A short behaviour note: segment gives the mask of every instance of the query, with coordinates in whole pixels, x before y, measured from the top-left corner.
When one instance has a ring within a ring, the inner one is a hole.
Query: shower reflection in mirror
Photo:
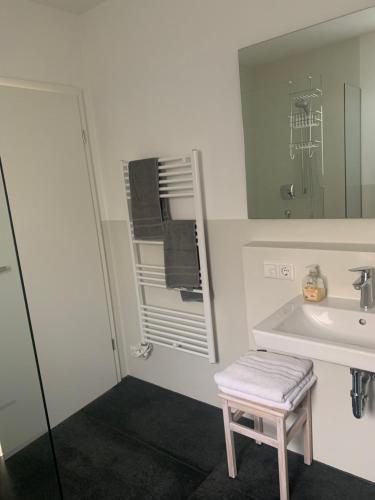
[[[372,64],[370,55],[375,47],[375,32],[365,33],[367,28],[358,26],[358,36],[354,36],[346,19],[338,19],[328,23],[334,25],[335,35],[322,24],[239,50],[239,62],[249,218],[354,218],[375,216],[373,174],[370,160],[372,147],[370,137],[375,124],[375,113],[372,109]]]
[[[289,154],[291,161],[296,162],[296,175],[299,182],[299,193],[293,193],[293,199],[297,196],[310,198],[311,214],[312,218],[314,215],[314,207],[313,203],[314,197],[319,199],[321,203],[320,212],[324,213],[324,199],[323,192],[319,193],[319,178],[314,179],[314,176],[324,175],[323,140],[323,116],[322,93],[322,82],[320,77],[319,87],[313,87],[313,76],[309,74],[306,80],[306,87],[301,89],[297,89],[298,82],[289,81],[290,88],[289,97],[289,104],[290,108],[289,119],[290,138],[289,147]]]

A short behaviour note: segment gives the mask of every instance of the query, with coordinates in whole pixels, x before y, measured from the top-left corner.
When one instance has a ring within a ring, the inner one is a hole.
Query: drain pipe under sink
[[[375,373],[369,372],[362,370],[354,368],[350,368],[350,372],[352,376],[352,389],[350,393],[352,401],[352,409],[354,417],[358,419],[362,418],[365,412],[365,409],[368,398],[368,393],[369,383],[371,379],[375,379]]]

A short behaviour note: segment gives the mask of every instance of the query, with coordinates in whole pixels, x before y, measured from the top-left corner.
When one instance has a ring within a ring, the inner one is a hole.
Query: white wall
[[[40,5],[28,0],[0,0],[0,76],[78,85],[80,81],[80,70],[81,66],[80,51],[80,20],[77,16]]]
[[[215,298],[214,304],[220,364],[213,365],[189,355],[157,348],[148,362],[129,359],[129,370],[131,374],[205,401],[216,402],[213,372],[231,362],[249,346],[248,342],[241,247],[252,240],[359,242],[375,243],[375,220],[311,220],[247,221],[244,158],[237,49],[241,47],[357,9],[375,4],[374,0],[315,0],[313,10],[309,0],[238,0],[234,2],[226,0],[110,0],[84,15],[84,77],[91,110],[91,128],[97,140],[98,162],[101,168],[104,222],[112,249],[112,277],[113,291],[118,307],[118,323],[128,347],[139,340],[138,325],[135,313],[133,278],[130,272],[129,251],[126,229],[126,211],[119,161],[152,155],[168,156],[188,151],[194,147],[202,151],[208,219],[210,264]],[[368,469],[354,467],[355,456],[343,456],[344,468],[366,476]],[[335,369],[329,365],[322,376],[327,384],[327,390],[335,390]],[[334,454],[343,455],[342,441],[344,432],[339,439],[332,439],[325,444]],[[350,418],[345,433],[355,437],[354,423]],[[360,451],[371,461],[373,450],[363,447]],[[340,411],[333,411],[333,417],[340,418]]]

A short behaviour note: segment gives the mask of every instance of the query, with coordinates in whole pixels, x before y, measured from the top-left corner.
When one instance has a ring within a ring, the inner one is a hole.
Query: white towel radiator
[[[166,289],[164,266],[148,262],[144,264],[141,250],[143,245],[163,245],[163,241],[138,240],[134,238],[133,227],[131,216],[131,196],[129,183],[128,162],[122,161],[123,170],[129,217],[129,233],[131,245],[134,275],[137,296],[139,320],[141,329],[142,342],[147,342],[206,358],[212,363],[216,363],[216,357],[208,270],[199,165],[198,150],[193,150],[191,154],[168,158],[160,158],[158,163],[159,177],[159,192],[160,198],[167,198],[171,200],[190,199],[193,205],[196,223],[196,232],[200,266],[201,288],[193,291],[203,294],[203,301],[200,305],[202,309],[201,313],[188,311],[181,298],[181,306],[176,309],[148,303],[146,291],[146,287]],[[174,289],[178,294],[181,289]]]

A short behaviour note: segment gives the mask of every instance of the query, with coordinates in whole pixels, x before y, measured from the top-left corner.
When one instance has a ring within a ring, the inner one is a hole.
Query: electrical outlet
[[[264,277],[266,278],[270,278],[277,279],[278,277],[278,264],[269,262],[264,262]]]
[[[290,280],[294,280],[294,266],[291,264],[279,264],[278,267],[278,277],[279,279]]]

